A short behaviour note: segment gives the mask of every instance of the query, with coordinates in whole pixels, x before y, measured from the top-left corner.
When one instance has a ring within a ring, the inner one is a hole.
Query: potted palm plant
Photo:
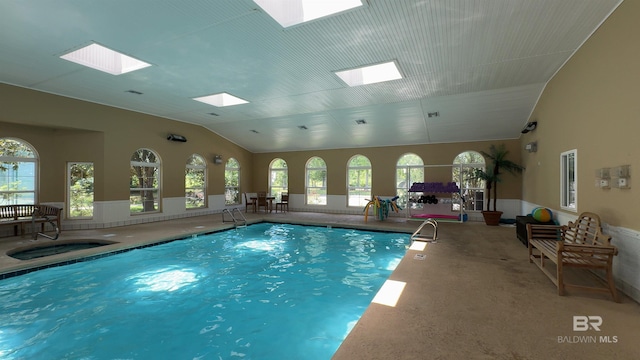
[[[494,145],[490,146],[489,152],[481,151],[481,154],[487,159],[487,165],[486,169],[475,169],[471,177],[476,180],[481,180],[485,182],[487,191],[487,205],[486,210],[481,212],[486,224],[494,226],[498,225],[503,212],[496,209],[497,199],[497,185],[502,179],[503,171],[513,174],[521,173],[525,168],[511,161],[506,158],[509,152],[506,148],[504,144],[498,146]]]

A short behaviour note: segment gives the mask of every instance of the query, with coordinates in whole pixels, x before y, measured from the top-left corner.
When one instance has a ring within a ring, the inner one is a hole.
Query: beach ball
[[[552,214],[551,210],[542,207],[538,207],[533,210],[531,214],[535,220],[536,220],[540,222],[548,222],[552,220]]]

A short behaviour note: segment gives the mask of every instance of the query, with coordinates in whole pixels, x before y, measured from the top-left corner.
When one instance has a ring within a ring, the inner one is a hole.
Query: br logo
[[[591,329],[596,331],[600,331],[600,327],[603,321],[601,316],[573,316],[573,331],[587,331]]]

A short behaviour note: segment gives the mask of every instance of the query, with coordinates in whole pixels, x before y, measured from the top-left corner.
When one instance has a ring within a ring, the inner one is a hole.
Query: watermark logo
[[[601,316],[573,316],[573,331],[583,331],[594,330],[599,332],[603,321]]]
[[[590,331],[597,332],[601,332],[601,327],[603,323],[602,317],[593,315],[591,316],[577,315],[573,317],[573,332],[585,332]],[[571,344],[580,343],[618,343],[618,336],[604,335],[583,335],[579,336],[573,335],[575,336],[557,336],[558,343],[573,343]]]

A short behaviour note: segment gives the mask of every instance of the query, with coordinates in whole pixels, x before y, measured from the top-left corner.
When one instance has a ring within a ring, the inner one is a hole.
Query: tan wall
[[[191,154],[198,153],[208,160],[208,194],[224,194],[224,164],[218,165],[213,164],[214,155],[221,154],[224,161],[233,156],[241,163],[244,177],[240,187],[250,189],[252,156],[250,152],[199,126],[169,120],[152,116],[0,84],[0,94],[3,104],[0,114],[0,137],[16,137],[31,143],[38,151],[41,160],[40,173],[41,183],[39,202],[63,202],[65,198],[66,163],[70,161],[84,161],[95,162],[95,201],[124,200],[129,199],[129,161],[134,151],[139,148],[149,148],[158,153],[162,161],[162,197],[184,197],[184,174],[186,161]],[[184,136],[189,140],[185,143],[171,142],[166,139],[168,133],[176,133]]]
[[[531,141],[538,141],[538,153],[522,153],[522,162],[527,168],[523,184],[523,200],[555,209],[560,209],[560,153],[572,149],[578,149],[578,213],[586,211],[597,212],[608,224],[639,230],[640,202],[640,155],[638,137],[640,133],[640,100],[638,88],[640,81],[640,48],[637,43],[640,33],[640,1],[625,1],[556,75],[547,86],[530,119],[538,121],[538,128],[521,139],[523,145]],[[595,187],[595,169],[614,166],[632,165],[631,189],[625,190],[617,189],[603,190]]]
[[[253,188],[264,190],[268,188],[269,163],[276,158],[282,158],[287,162],[289,173],[289,189],[290,193],[305,194],[305,171],[306,161],[315,155],[324,159],[327,165],[327,178],[328,194],[333,195],[346,195],[346,169],[348,161],[352,156],[360,154],[368,157],[372,164],[372,192],[376,195],[392,195],[396,193],[395,182],[395,170],[398,159],[406,153],[414,153],[422,157],[425,165],[450,165],[458,154],[465,151],[488,151],[491,144],[504,143],[510,152],[509,159],[518,162],[521,155],[519,140],[507,140],[495,142],[482,142],[418,145],[365,148],[354,148],[344,149],[254,154],[254,177]],[[506,174],[499,188],[499,199],[521,199],[521,181],[518,177]],[[425,182],[446,182],[451,181],[451,167],[440,168],[434,167],[425,169]]]

